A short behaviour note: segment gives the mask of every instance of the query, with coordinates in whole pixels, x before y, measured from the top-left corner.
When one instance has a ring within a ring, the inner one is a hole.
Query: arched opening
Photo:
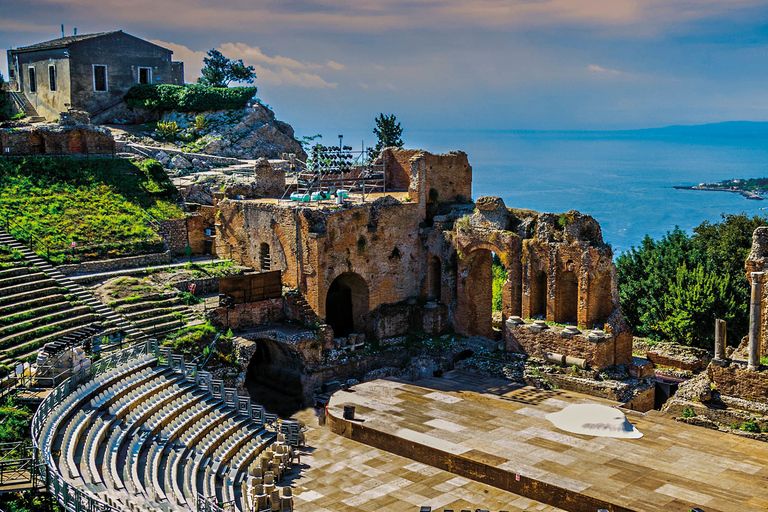
[[[575,273],[571,271],[565,271],[560,274],[557,282],[556,293],[557,313],[555,321],[559,323],[567,323],[576,324],[578,312],[578,279]]]
[[[433,256],[430,261],[429,268],[429,289],[428,298],[431,300],[435,300],[440,301],[442,296],[442,272],[440,259],[435,256]]]
[[[332,283],[328,290],[326,297],[326,321],[333,329],[335,337],[345,337],[352,333],[364,333],[366,329],[366,320],[369,308],[369,294],[368,287],[364,279],[356,273],[346,272],[337,277]]]
[[[495,335],[492,324],[493,298],[493,253],[487,249],[476,249],[463,258],[460,276],[462,280],[462,292],[459,298],[461,329],[464,334],[482,336],[493,339]]]
[[[287,345],[268,339],[257,339],[254,353],[249,363],[245,379],[245,386],[249,393],[253,402],[263,405],[268,411],[284,417],[290,416],[304,407],[304,395],[301,377],[302,365],[300,357]]]
[[[613,308],[611,282],[611,275],[608,273],[600,273],[590,283],[588,296],[589,312],[590,320],[594,327],[601,328],[608,318],[613,312]]]
[[[259,251],[259,259],[260,269],[263,273],[271,270],[271,265],[270,248],[267,243],[261,243]]]
[[[531,280],[530,287],[530,317],[535,318],[546,319],[547,309],[547,274],[543,271],[537,271]]]

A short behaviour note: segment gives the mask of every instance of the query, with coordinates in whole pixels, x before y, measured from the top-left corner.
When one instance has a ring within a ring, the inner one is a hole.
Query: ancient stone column
[[[757,370],[760,365],[761,333],[761,312],[762,280],[765,272],[751,272],[751,282],[752,286],[751,291],[750,319],[749,338],[749,346],[748,369],[753,370]]]
[[[726,338],[727,335],[726,330],[726,322],[721,319],[715,319],[715,336],[714,359],[720,361],[726,359],[726,345],[727,347]]]

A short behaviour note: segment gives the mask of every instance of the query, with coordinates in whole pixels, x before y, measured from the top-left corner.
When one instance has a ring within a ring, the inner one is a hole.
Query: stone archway
[[[287,344],[267,338],[258,338],[253,340],[252,354],[248,363],[244,384],[253,402],[263,405],[268,411],[284,417],[290,416],[304,407],[304,392],[302,380],[303,364],[301,356]]]
[[[459,277],[461,285],[458,296],[458,313],[456,317],[459,330],[462,334],[483,336],[493,339],[494,335],[492,324],[492,296],[493,292],[492,271],[493,254],[490,249],[478,248],[468,254],[462,259]]]
[[[352,333],[365,333],[367,329],[367,319],[369,311],[369,288],[364,278],[353,272],[345,272],[334,279],[327,291],[325,303],[325,309],[326,321],[333,329],[335,337],[345,337]]]
[[[557,279],[556,294],[556,314],[555,321],[559,323],[570,323],[577,324],[579,295],[578,278],[576,274],[571,270],[567,270],[560,273]]]
[[[548,283],[547,274],[541,270],[536,272],[531,278],[530,283],[530,318],[537,318],[546,319],[547,315],[547,294]]]

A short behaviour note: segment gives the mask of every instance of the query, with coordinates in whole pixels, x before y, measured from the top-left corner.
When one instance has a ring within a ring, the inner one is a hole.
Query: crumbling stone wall
[[[162,240],[167,246],[170,251],[175,254],[183,254],[188,243],[187,219],[183,218],[181,219],[167,219],[159,221],[159,234]]]
[[[535,325],[522,323],[523,324],[507,325],[506,349],[513,352],[523,353],[543,359],[550,352],[586,360],[589,368],[602,369],[617,364],[627,364],[632,361],[631,342],[631,336],[616,336],[609,334],[602,336],[589,336],[589,332],[575,332],[554,326],[548,326],[542,330]]]
[[[604,329],[612,340],[610,353],[589,354],[600,365],[631,361],[631,333],[620,312],[611,248],[603,243],[600,227],[594,219],[573,210],[560,215],[507,208],[499,197],[480,197],[474,205],[462,203],[471,193],[471,169],[463,152],[435,155],[420,151],[387,148],[380,157],[387,160],[391,187],[398,179],[403,186],[408,168],[411,201],[402,202],[388,196],[366,204],[314,207],[269,201],[220,199],[217,212],[218,254],[257,269],[266,244],[271,260],[271,270],[282,270],[285,285],[298,289],[320,319],[327,322],[329,295],[334,302],[337,285],[352,294],[354,330],[379,338],[399,335],[414,327],[437,333],[452,328],[463,334],[493,338],[491,293],[493,255],[498,256],[508,275],[502,289],[502,323],[512,316],[532,317],[539,315],[549,321]],[[559,339],[546,350],[556,351]]]
[[[707,370],[718,392],[723,395],[764,402],[768,399],[768,372],[752,371],[746,369],[746,367],[739,364],[732,364],[728,366],[723,366],[711,363]]]
[[[751,272],[764,272],[768,271],[768,227],[763,226],[755,229],[753,233],[753,242],[751,251],[745,263],[746,277],[751,284]],[[760,334],[761,348],[759,352],[762,357],[768,357],[768,343],[765,341],[768,337],[768,279],[763,278],[761,305]]]
[[[115,148],[115,142],[108,130],[90,125],[41,125],[39,126],[28,126],[0,128],[0,154],[7,155],[82,155],[114,154]]]

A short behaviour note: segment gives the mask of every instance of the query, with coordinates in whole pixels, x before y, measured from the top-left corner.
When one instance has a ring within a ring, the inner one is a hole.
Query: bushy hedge
[[[249,87],[216,88],[191,84],[182,86],[162,84],[158,85],[134,85],[126,94],[124,98],[128,108],[145,108],[160,111],[198,112],[216,110],[233,110],[245,107],[248,101],[254,98],[257,88]]]

